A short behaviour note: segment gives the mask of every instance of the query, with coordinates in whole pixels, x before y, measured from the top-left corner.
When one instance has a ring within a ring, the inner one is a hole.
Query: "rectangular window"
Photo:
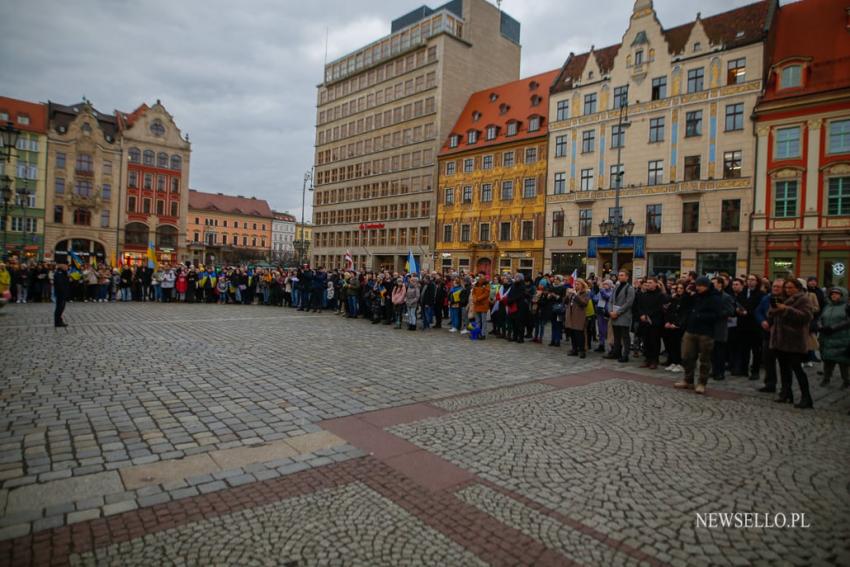
[[[800,157],[800,141],[801,131],[799,126],[794,127],[782,128],[776,129],[775,159],[784,159]]]
[[[479,242],[486,242],[490,241],[490,223],[480,223],[479,226]]]
[[[488,170],[493,168],[493,156],[491,155],[485,155],[482,159],[482,169]]]
[[[468,132],[468,144],[474,144],[477,142],[478,132],[474,130]]]
[[[829,179],[828,184],[828,191],[827,214],[830,216],[843,216],[850,215],[850,177],[834,177]]]
[[[594,151],[595,143],[595,130],[588,130],[583,132],[582,133],[582,153],[589,153]]]
[[[649,136],[649,142],[652,143],[664,141],[665,120],[664,116],[650,119]]]
[[[64,194],[65,186],[65,180],[62,178],[56,178],[55,181],[55,193],[58,194]]]
[[[731,131],[742,130],[744,123],[744,103],[737,103],[735,104],[726,105],[725,122],[725,131]]]
[[[501,241],[511,241],[511,222],[500,222],[500,232],[499,236]]]
[[[722,200],[721,207],[721,232],[736,232],[740,231],[740,223],[741,203],[740,199],[732,199],[728,200]]]
[[[513,136],[517,134],[518,130],[518,124],[516,121],[512,121],[507,124],[507,136]]]
[[[151,199],[143,199],[143,213],[146,214],[150,214],[151,212]]]
[[[137,172],[131,170],[128,174],[128,186],[131,188],[137,188],[138,186],[138,176]]]
[[[646,206],[646,234],[660,234],[662,225],[662,204],[651,204]]]
[[[738,58],[727,62],[727,83],[728,85],[743,83],[746,79],[746,58]]]
[[[503,167],[512,167],[514,164],[514,153],[515,152],[511,151],[509,152],[505,152],[503,155]]]
[[[664,171],[663,160],[652,160],[648,162],[648,185],[653,185],[662,184],[664,181]]]
[[[614,164],[610,166],[609,172],[610,182],[610,186],[612,189],[618,187],[622,188],[623,178],[624,173],[623,164]]]
[[[525,163],[529,164],[537,161],[537,147],[528,147],[525,151]]]
[[[736,151],[724,152],[724,160],[723,173],[724,179],[739,178],[741,177],[742,158],[742,152],[738,150]]]
[[[151,190],[152,188],[152,181],[153,179],[151,174],[144,174],[144,189]]]
[[[101,213],[101,227],[104,228],[108,228],[109,226],[110,215],[109,214],[109,210],[103,210]]]
[[[683,233],[694,233],[699,231],[699,202],[685,202],[683,205],[682,230]]]
[[[450,224],[445,224],[443,228],[444,232],[443,233],[443,242],[449,243],[452,242],[452,225]]]
[[[534,225],[533,221],[527,220],[523,220],[521,224],[521,240],[534,240],[534,232],[533,234]]]
[[[446,168],[445,166],[446,175],[451,176],[449,175],[454,175],[456,170],[456,162],[452,161],[448,161],[450,162],[446,162]]]
[[[492,184],[483,184],[481,187],[481,202],[492,202]]]
[[[689,70],[687,76],[687,92],[689,93],[698,92],[703,90],[704,74],[704,70],[701,66],[700,68]]]
[[[621,148],[624,146],[625,130],[625,126],[615,125],[611,127],[611,148]]]
[[[164,209],[165,211],[164,205],[164,201],[160,200],[157,200],[156,205],[156,214],[160,216],[164,215]]]
[[[627,105],[628,93],[628,84],[623,86],[617,87],[614,88],[613,101],[613,109],[618,109],[622,107]]]
[[[486,139],[488,140],[492,140],[496,138],[497,134],[498,128],[494,126],[489,126],[486,130]]]
[[[593,168],[587,168],[581,170],[580,185],[580,189],[583,191],[587,191],[593,189]]]
[[[684,159],[684,181],[692,181],[700,179],[701,171],[701,156],[698,155],[694,156],[686,156]]]
[[[785,89],[783,88],[799,87],[801,84],[801,65],[793,65],[784,68],[781,72],[780,88]]]
[[[554,157],[565,157],[567,148],[567,135],[560,135],[555,138],[555,148]]]
[[[462,224],[460,232],[460,242],[470,242],[470,224]]]
[[[579,210],[579,219],[578,236],[590,236],[592,231],[592,209],[588,208],[583,208]]]
[[[597,109],[597,97],[596,93],[585,94],[584,101],[583,114],[587,115],[595,113]]]
[[[565,120],[569,117],[569,105],[568,100],[562,100],[558,101],[556,109],[556,120],[560,121]]]
[[[667,80],[666,76],[662,77],[659,77],[652,79],[651,92],[651,100],[660,100],[666,98]]]
[[[501,187],[501,200],[513,200],[513,181],[503,181]]]
[[[552,217],[552,237],[562,237],[564,234],[564,210],[558,210],[553,212]]]
[[[850,118],[843,120],[834,120],[829,123],[829,132],[828,153],[845,153],[850,152]]]
[[[463,169],[465,173],[473,172],[474,170],[474,158],[468,158],[463,161]]]
[[[539,130],[540,128],[540,118],[536,116],[529,119],[528,128],[528,132],[534,132]]]
[[[62,152],[57,152],[56,154],[56,158],[55,167],[58,169],[64,168],[66,165],[66,154]]]
[[[446,188],[445,191],[445,204],[448,205],[452,205],[454,202],[454,195],[453,188]]]
[[[54,206],[53,222],[59,224],[63,223],[63,206]]]
[[[702,133],[702,110],[687,112],[686,115],[686,131],[685,136],[688,137],[700,136]]]
[[[463,187],[462,192],[462,204],[468,204],[472,202],[472,187],[467,185]]]
[[[523,198],[534,198],[537,192],[536,189],[536,178],[525,178],[523,186]]]
[[[558,172],[554,174],[554,194],[566,194],[566,183],[565,172]]]
[[[137,205],[136,198],[135,196],[129,196],[128,199],[128,212],[133,213],[135,213],[137,209]]]
[[[643,50],[639,50],[635,52],[634,65],[637,66],[641,65],[643,62],[643,54],[644,54]]]
[[[775,191],[774,208],[774,217],[782,218],[783,217],[794,217],[797,213],[797,180],[792,181],[786,181],[776,182],[774,186]]]

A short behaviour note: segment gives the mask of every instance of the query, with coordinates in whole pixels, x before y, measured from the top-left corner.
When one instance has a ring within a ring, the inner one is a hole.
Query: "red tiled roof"
[[[129,114],[118,110],[114,112],[119,118],[119,123],[121,124],[122,130],[131,127],[150,107],[145,103],[143,103]]]
[[[16,128],[30,132],[45,134],[47,133],[47,106],[43,103],[37,103],[6,97],[0,97],[0,112],[6,113],[9,117],[7,121],[11,121]],[[26,115],[29,119],[29,125],[21,124],[18,120],[18,115]],[[5,121],[0,125],[5,126]]]
[[[732,48],[762,40],[765,35],[765,28],[772,0],[759,0],[761,1],[701,19],[706,34],[713,45],[722,45],[726,48]],[[570,53],[551,91],[555,93],[570,89],[573,82],[580,77],[585,65],[589,52],[577,55]],[[668,53],[675,54],[683,51],[697,20],[689,22],[663,31],[668,47]],[[614,58],[619,50],[620,44],[616,44],[594,51],[601,74],[607,73],[613,65]]]
[[[771,33],[772,50],[767,56],[771,67],[763,101],[794,98],[806,95],[850,87],[850,15],[848,11],[850,4],[847,0],[804,0],[780,7]],[[778,83],[777,77],[780,71],[776,66],[793,59],[806,63],[802,88],[777,89]]]
[[[440,151],[441,156],[475,148],[481,148],[508,142],[546,135],[548,128],[548,97],[551,84],[558,74],[559,70],[554,70],[479,91],[472,94]],[[541,122],[540,129],[533,132],[527,130],[529,117],[539,115]],[[467,133],[471,130],[480,131],[477,143],[471,145],[467,143]],[[517,135],[507,136],[507,124],[513,121],[519,122]],[[489,125],[498,127],[497,136],[491,140],[486,140],[486,130]],[[460,135],[460,142],[456,148],[449,147],[449,138],[453,135]],[[533,83],[536,87],[531,89]]]
[[[295,216],[289,213],[273,211],[273,216],[275,220],[279,220],[287,222],[296,222]]]
[[[191,189],[189,193],[189,208],[224,213],[273,218],[273,213],[266,200],[239,196],[226,195],[217,193],[206,193]]]

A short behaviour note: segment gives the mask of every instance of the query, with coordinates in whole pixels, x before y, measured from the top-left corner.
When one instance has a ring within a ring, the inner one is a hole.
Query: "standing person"
[[[420,285],[416,276],[410,276],[405,295],[406,319],[409,331],[415,331],[417,326],[417,311],[420,299]]]
[[[175,286],[176,277],[172,268],[168,266],[163,273],[161,282],[162,294],[162,302],[170,302],[172,297],[173,290]]]
[[[757,391],[765,393],[775,393],[777,381],[777,361],[776,352],[770,347],[771,325],[772,321],[768,314],[772,305],[784,301],[784,279],[777,279],[771,284],[770,293],[763,295],[754,315],[760,331],[762,342],[761,350],[762,356],[762,363],[765,369],[764,386]]]
[[[635,290],[629,282],[629,274],[624,271],[620,271],[617,276],[618,282],[613,293],[609,308],[609,314],[614,335],[614,343],[611,353],[605,358],[615,359],[622,363],[628,363],[631,343],[630,331],[632,323],[632,310],[635,298]]]
[[[551,340],[548,346],[560,347],[564,328],[564,322],[566,311],[565,300],[566,288],[564,284],[562,276],[556,275],[554,279],[554,283],[549,293],[549,300],[551,315]]]
[[[187,275],[187,284],[186,299],[188,303],[194,303],[196,299],[195,299],[198,289],[198,276],[197,272],[194,267],[189,267]]]
[[[649,276],[644,283],[644,290],[635,301],[635,313],[638,319],[638,323],[642,331],[645,359],[641,367],[654,370],[658,367],[660,352],[662,330],[664,326],[664,308],[667,298],[660,288],[657,279],[653,276]]]
[[[712,353],[712,378],[719,381],[724,380],[727,361],[728,341],[730,327],[736,324],[734,317],[735,311],[735,301],[731,294],[726,292],[726,280],[721,276],[716,276],[713,281],[714,287],[718,292],[721,299],[721,317],[718,318],[715,324],[715,337]]]
[[[130,301],[132,298],[131,294],[133,275],[131,268],[126,264],[121,271],[120,292],[120,301],[125,302]]]
[[[177,274],[175,284],[175,290],[177,294],[178,302],[185,302],[188,285],[188,279],[187,275],[183,269],[180,269]]]
[[[847,301],[847,293],[844,288],[832,287],[819,319],[818,329],[820,333],[820,342],[821,356],[823,363],[823,379],[820,386],[825,386],[829,384],[836,365],[838,366],[842,382],[842,388],[850,388],[850,377],[848,373],[848,365],[850,365],[850,306]]]
[[[760,280],[756,275],[750,274],[746,280],[746,287],[736,299],[743,309],[743,313],[739,313],[738,318],[739,337],[741,341],[740,358],[737,364],[739,370],[746,374],[749,370],[749,380],[759,380],[762,358],[762,334],[760,326],[756,320],[755,313],[764,295],[760,289]]]
[[[671,286],[672,292],[664,307],[664,328],[662,333],[667,354],[667,359],[664,369],[672,372],[683,372],[681,352],[682,337],[684,332],[686,314],[683,305],[685,293],[685,286],[680,283]]]
[[[479,339],[486,340],[486,315],[489,311],[490,307],[490,288],[489,283],[484,275],[480,275],[472,292],[472,301],[474,317],[480,331]]]
[[[435,329],[441,329],[444,316],[444,311],[447,301],[448,293],[446,288],[446,284],[440,274],[435,274],[434,279],[435,292],[434,299],[434,305]]]
[[[61,263],[56,266],[53,283],[55,300],[54,317],[54,327],[68,327],[64,320],[63,316],[66,304],[70,294],[70,282],[68,274],[68,268],[67,264]]]
[[[794,278],[786,280],[784,286],[785,300],[772,306],[767,315],[772,319],[770,346],[776,351],[780,369],[781,389],[779,398],[775,401],[782,403],[793,403],[792,380],[792,372],[796,376],[802,399],[794,407],[801,409],[813,409],[807,376],[802,366],[807,356],[809,335],[809,326],[813,317],[814,308],[802,283]]]
[[[400,329],[402,325],[402,320],[404,316],[405,304],[407,290],[403,280],[400,276],[395,282],[395,287],[393,288],[391,298],[394,310],[395,329]]]
[[[565,326],[569,331],[572,347],[569,356],[577,356],[582,359],[586,357],[586,328],[587,322],[586,309],[590,299],[587,283],[582,279],[576,279],[573,283],[573,288],[566,289],[566,300],[567,306],[565,320]]]
[[[675,383],[673,387],[685,389],[694,388],[696,393],[704,394],[711,366],[711,360],[717,321],[722,319],[722,301],[719,293],[708,278],[703,276],[696,279],[695,284],[695,291],[689,294],[685,300],[686,322],[682,345],[682,355],[685,373],[684,379]],[[699,383],[694,386],[694,382],[697,359],[699,360]]]
[[[431,326],[433,320],[435,299],[436,295],[436,287],[430,276],[425,275],[423,278],[423,282],[420,297],[420,303],[422,308],[423,330],[428,330]]]
[[[0,301],[3,304],[11,298],[10,289],[12,279],[12,275],[6,268],[6,264],[0,261]]]
[[[517,273],[513,280],[511,287],[506,296],[507,312],[511,328],[512,340],[520,344],[524,343],[525,328],[525,324],[528,314],[528,298],[526,291],[524,277],[523,273]]]
[[[536,291],[532,301],[532,315],[534,322],[534,327],[533,342],[541,344],[544,337],[546,324],[551,321],[551,301],[548,291],[548,281],[544,278],[539,278]]]
[[[457,332],[460,330],[462,319],[461,317],[463,286],[460,278],[455,278],[453,284],[448,293],[449,311],[451,327],[449,332]]]
[[[16,302],[25,304],[27,303],[29,286],[29,271],[25,265],[20,265],[14,275],[16,290]]]
[[[613,287],[609,279],[604,279],[598,285],[598,290],[593,296],[596,306],[597,318],[596,316],[597,331],[599,342],[596,352],[605,353],[608,338],[609,318],[609,307],[613,292]]]

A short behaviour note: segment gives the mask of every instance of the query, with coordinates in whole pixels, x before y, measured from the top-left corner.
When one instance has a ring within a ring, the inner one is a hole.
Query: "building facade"
[[[273,211],[272,232],[271,257],[274,262],[280,262],[288,265],[294,262],[296,256],[294,243],[295,237],[296,218],[291,213]]]
[[[312,263],[317,266],[343,267],[345,253],[350,250],[357,268],[401,270],[410,251],[424,270],[432,265],[434,190],[437,179],[436,157],[442,143],[472,91],[518,79],[520,63],[519,23],[485,0],[454,0],[433,10],[424,6],[392,22],[391,34],[326,65],[323,83],[318,88],[313,210],[314,228]]]
[[[3,256],[13,256],[25,261],[39,259],[43,256],[47,163],[47,108],[45,104],[34,103],[0,96],[0,126],[10,124],[20,131],[16,147],[11,150],[10,162],[0,161],[0,189],[9,189],[7,203],[0,194],[0,228],[3,232]]]
[[[850,265],[850,56],[850,6],[842,0],[807,0],[781,6],[769,42],[770,67],[764,95],[755,110],[758,145],[758,173],[752,234],[753,270],[772,277],[817,275],[823,286],[848,286],[847,271]]]
[[[560,71],[556,70],[473,93],[447,138],[438,158],[439,177],[436,213],[436,245],[437,267],[444,272],[480,273],[521,272],[529,277],[543,269],[549,87]]]
[[[131,265],[147,262],[147,249],[152,242],[158,262],[169,264],[190,259],[186,243],[190,154],[191,148],[189,141],[182,136],[172,117],[158,99],[152,107],[144,103],[131,113],[116,112],[116,119],[119,126],[124,157],[122,161],[120,176],[122,186],[119,240],[120,255],[123,263]]]
[[[295,228],[295,235],[294,239],[295,255],[299,262],[303,259],[304,263],[309,260],[313,242],[313,225],[307,222],[303,223],[297,222]]]
[[[695,21],[665,30],[657,19],[651,0],[636,0],[622,43],[568,57],[551,92],[545,269],[563,273],[605,273],[613,267],[613,239],[601,233],[600,222],[619,216],[634,231],[619,241],[619,266],[639,276],[650,274],[674,274],[691,271],[740,273],[747,269],[749,257],[749,219],[752,212],[755,146],[751,116],[763,84],[765,39],[776,5],[765,0]],[[615,210],[615,184],[621,184],[620,211]]]
[[[118,251],[118,218],[120,206],[116,188],[120,187],[121,151],[115,115],[98,112],[89,101],[85,100],[77,104],[69,106],[48,102],[48,130],[47,175],[45,207],[44,258],[67,262],[70,251],[74,251],[85,261],[94,261],[117,265]]]
[[[206,193],[191,189],[189,193],[188,225],[190,236],[189,248],[192,262],[196,264],[232,264],[256,261],[268,261],[270,256],[273,214],[267,201],[253,197],[233,196],[220,193]]]

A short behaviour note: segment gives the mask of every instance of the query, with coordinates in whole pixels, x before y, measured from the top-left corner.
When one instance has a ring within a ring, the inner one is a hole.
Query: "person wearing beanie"
[[[847,293],[844,288],[834,287],[830,289],[827,303],[824,308],[818,323],[818,329],[820,333],[820,343],[821,357],[823,361],[823,379],[820,386],[827,386],[830,382],[835,366],[838,366],[842,382],[842,388],[850,388],[850,376],[847,369],[850,364],[850,306],[847,301]]]
[[[701,276],[695,280],[695,291],[690,292],[683,300],[683,308],[686,315],[685,331],[682,341],[682,356],[685,373],[683,380],[676,382],[673,387],[683,389],[689,389],[694,388],[697,393],[701,394],[705,392],[711,365],[716,323],[721,316],[723,307],[719,293],[707,277]],[[699,383],[694,385],[696,366],[699,360]]]
[[[794,279],[787,279],[784,285],[785,297],[784,301],[775,303],[767,313],[773,323],[770,329],[770,347],[776,351],[780,370],[781,389],[779,397],[776,401],[782,403],[793,403],[792,382],[792,372],[796,377],[801,393],[800,402],[794,406],[799,409],[811,409],[813,405],[807,377],[802,365],[807,355],[809,339],[809,326],[813,318],[814,308],[805,289],[805,283]]]

